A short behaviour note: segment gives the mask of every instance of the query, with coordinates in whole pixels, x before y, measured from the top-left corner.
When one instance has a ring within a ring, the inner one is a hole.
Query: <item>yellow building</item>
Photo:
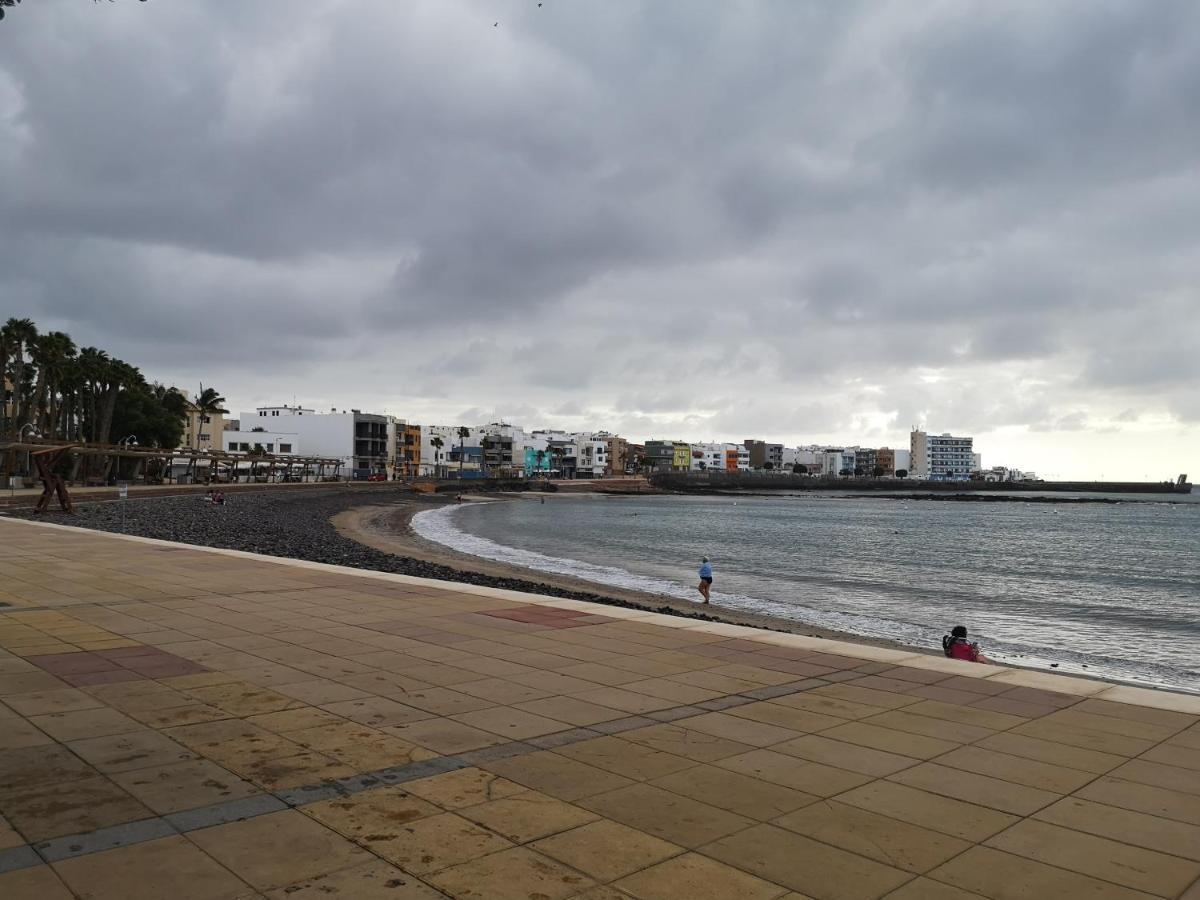
[[[672,469],[675,471],[689,471],[691,467],[691,448],[690,444],[681,442],[673,442],[673,450]]]
[[[201,416],[197,408],[189,401],[187,405],[182,443],[183,447],[194,449],[222,449],[223,435],[225,428],[224,412],[216,412]]]

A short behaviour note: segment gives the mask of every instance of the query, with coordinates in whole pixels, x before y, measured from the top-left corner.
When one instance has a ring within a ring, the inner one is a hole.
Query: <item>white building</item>
[[[968,480],[973,467],[973,439],[969,437],[953,436],[948,433],[933,435],[914,429],[910,436],[911,465],[909,470],[910,476],[917,479],[947,481]]]
[[[856,448],[835,448],[824,450],[822,454],[821,475],[829,477],[842,477],[854,474],[856,463]]]
[[[274,407],[260,407],[253,411],[240,413],[241,430],[227,431],[221,436],[226,449],[244,450],[253,449],[255,444],[260,444],[266,452],[324,457],[341,461],[341,477],[359,478],[386,473],[389,449],[389,417],[355,410],[332,410],[325,414],[301,407],[278,406]]]

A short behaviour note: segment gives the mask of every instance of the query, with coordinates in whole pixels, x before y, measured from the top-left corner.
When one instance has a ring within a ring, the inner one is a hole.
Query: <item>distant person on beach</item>
[[[704,556],[698,573],[699,579],[698,590],[703,597],[705,605],[710,603],[710,591],[713,580],[713,570],[708,557]]]
[[[949,634],[943,637],[942,644],[945,656],[950,658],[974,662],[986,663],[991,662],[980,652],[978,643],[968,641],[966,626],[958,625],[953,628]]]

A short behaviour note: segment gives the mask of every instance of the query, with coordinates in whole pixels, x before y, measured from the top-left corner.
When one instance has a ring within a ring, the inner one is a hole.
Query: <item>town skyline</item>
[[[1200,193],[1193,86],[1200,77],[1200,11],[1187,4],[970,5],[673,2],[586,6],[556,2],[321,2],[301,17],[283,0],[212,8],[186,2],[25,3],[0,26],[0,215],[8,251],[0,282],[0,318],[20,315],[110,350],[168,384],[219,384],[235,407],[280,403],[382,409],[420,423],[504,419],[641,436],[902,446],[910,426],[974,435],[989,458],[1060,478],[1167,480],[1200,469],[1199,245],[1191,212]]]

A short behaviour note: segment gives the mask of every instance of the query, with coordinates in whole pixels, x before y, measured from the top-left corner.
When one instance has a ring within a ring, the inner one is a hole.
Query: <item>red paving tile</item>
[[[65,675],[61,676],[63,680],[75,687],[93,686],[98,685],[140,680],[144,680],[147,676],[125,669],[115,669],[110,671]]]
[[[52,654],[28,657],[28,661],[48,672],[57,675],[80,674],[115,670],[119,666],[114,662],[89,651],[79,651],[71,653]]]

